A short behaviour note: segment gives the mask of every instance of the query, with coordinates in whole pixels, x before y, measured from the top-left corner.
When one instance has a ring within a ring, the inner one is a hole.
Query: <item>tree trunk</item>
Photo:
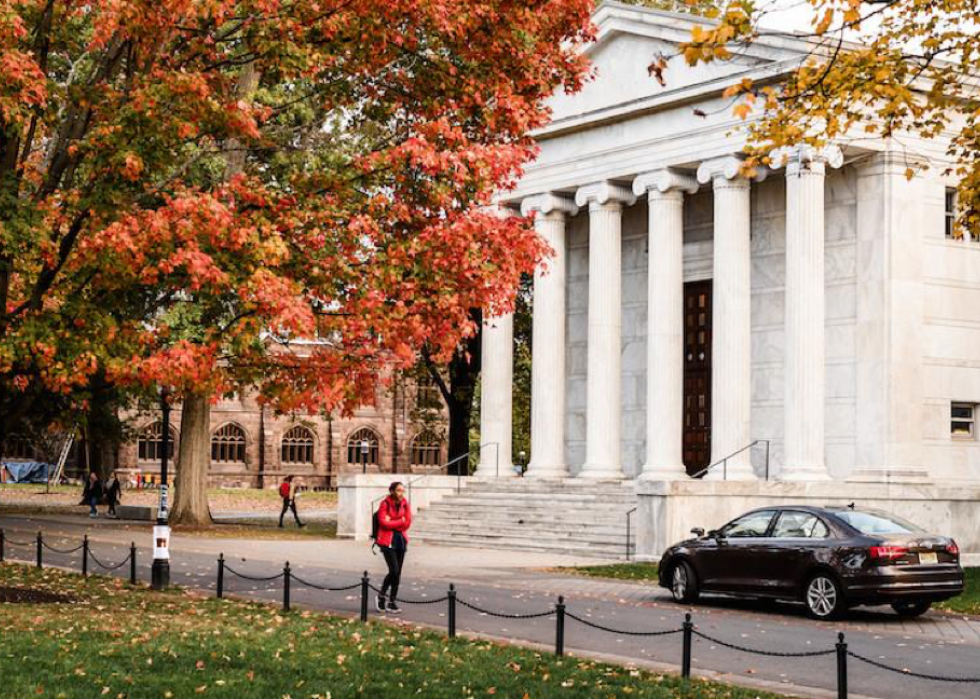
[[[210,463],[210,404],[209,395],[196,393],[186,396],[182,404],[177,476],[174,480],[175,492],[174,502],[170,517],[170,523],[198,527],[208,527],[211,523],[207,494],[208,474]]]

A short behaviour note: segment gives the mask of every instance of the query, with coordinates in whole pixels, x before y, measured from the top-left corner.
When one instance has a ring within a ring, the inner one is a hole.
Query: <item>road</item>
[[[777,653],[813,652],[833,649],[839,631],[845,633],[850,650],[872,660],[917,672],[948,677],[980,677],[980,621],[934,611],[915,621],[901,620],[888,609],[855,609],[846,621],[830,623],[811,621],[794,605],[752,603],[722,598],[708,599],[690,610],[672,602],[664,590],[647,585],[571,577],[541,568],[574,562],[550,556],[416,545],[410,547],[401,597],[405,621],[442,628],[446,626],[447,603],[430,603],[443,597],[450,582],[455,584],[461,602],[502,614],[533,614],[551,611],[560,593],[565,597],[568,612],[589,623],[635,633],[680,629],[685,612],[690,611],[699,633],[725,643]],[[377,586],[383,577],[384,563],[362,542],[305,540],[285,541],[225,539],[175,536],[172,542],[172,582],[213,592],[216,585],[217,556],[223,553],[229,567],[224,588],[230,594],[266,600],[281,600],[282,582],[258,583],[236,578],[232,571],[258,577],[277,574],[288,557],[293,573],[308,582],[328,588],[355,584],[366,569]],[[811,696],[837,696],[835,655],[801,658],[756,655],[735,650],[696,634],[693,647],[693,671],[732,682]],[[149,527],[65,516],[0,516],[8,560],[34,561],[34,535],[42,529],[47,544],[60,549],[72,548],[88,532],[93,553],[107,565],[124,559],[133,540],[139,549],[138,576],[148,582],[150,570]],[[681,635],[647,636],[605,632],[568,617],[565,641],[567,652],[675,670],[681,659]],[[980,697],[980,684],[937,682],[881,670],[853,658],[849,662],[849,685],[853,696],[933,699],[937,691],[946,699]],[[499,618],[459,605],[457,615],[458,631],[555,647],[555,616],[526,619]],[[312,589],[294,580],[291,595],[293,605],[356,616],[360,607],[360,591],[328,592]],[[44,550],[45,563],[80,569],[80,554],[65,555]],[[128,576],[128,565],[111,573]]]

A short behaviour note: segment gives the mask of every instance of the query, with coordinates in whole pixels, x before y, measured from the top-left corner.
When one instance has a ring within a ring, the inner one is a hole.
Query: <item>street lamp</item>
[[[159,504],[156,524],[153,529],[153,559],[151,573],[151,585],[154,590],[161,590],[169,586],[170,578],[169,544],[170,534],[170,529],[168,525],[168,460],[170,445],[169,435],[170,417],[169,388],[161,385],[159,392],[162,416],[162,423],[161,478]]]
[[[518,460],[519,465],[518,468],[518,475],[523,476],[526,470],[526,452],[522,450],[519,451]]]
[[[367,439],[363,439],[360,444],[360,448],[362,459],[362,473],[366,474],[367,461],[368,457],[369,447],[369,443]]]

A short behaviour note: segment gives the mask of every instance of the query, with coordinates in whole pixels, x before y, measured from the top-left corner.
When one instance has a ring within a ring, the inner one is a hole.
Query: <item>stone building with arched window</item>
[[[339,473],[366,471],[370,473],[429,471],[437,469],[446,461],[446,420],[444,408],[437,410],[433,421],[433,392],[406,381],[379,393],[374,405],[361,406],[352,416],[277,415],[270,408],[260,405],[254,396],[231,396],[220,399],[211,407],[211,481],[214,486],[275,487],[287,473],[298,476],[310,487],[335,488]],[[119,448],[118,467],[124,477],[156,478],[159,471],[163,447],[163,426],[157,413],[142,413],[128,417],[135,436]],[[181,411],[178,404],[171,413],[168,453],[173,457],[179,456]],[[417,418],[420,406],[426,409],[424,422]]]

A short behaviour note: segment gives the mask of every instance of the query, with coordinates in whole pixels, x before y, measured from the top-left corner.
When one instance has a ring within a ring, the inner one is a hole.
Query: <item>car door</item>
[[[772,527],[763,556],[763,565],[767,572],[768,581],[765,588],[768,594],[783,597],[794,597],[802,582],[802,577],[819,551],[827,547],[831,530],[819,516],[811,512],[796,510],[785,510],[780,512]]]
[[[749,594],[759,589],[764,571],[762,567],[762,557],[766,539],[775,511],[771,510],[763,510],[748,513],[724,526],[713,539],[713,545],[709,544],[698,554],[704,561],[702,576],[704,589],[737,594]]]

